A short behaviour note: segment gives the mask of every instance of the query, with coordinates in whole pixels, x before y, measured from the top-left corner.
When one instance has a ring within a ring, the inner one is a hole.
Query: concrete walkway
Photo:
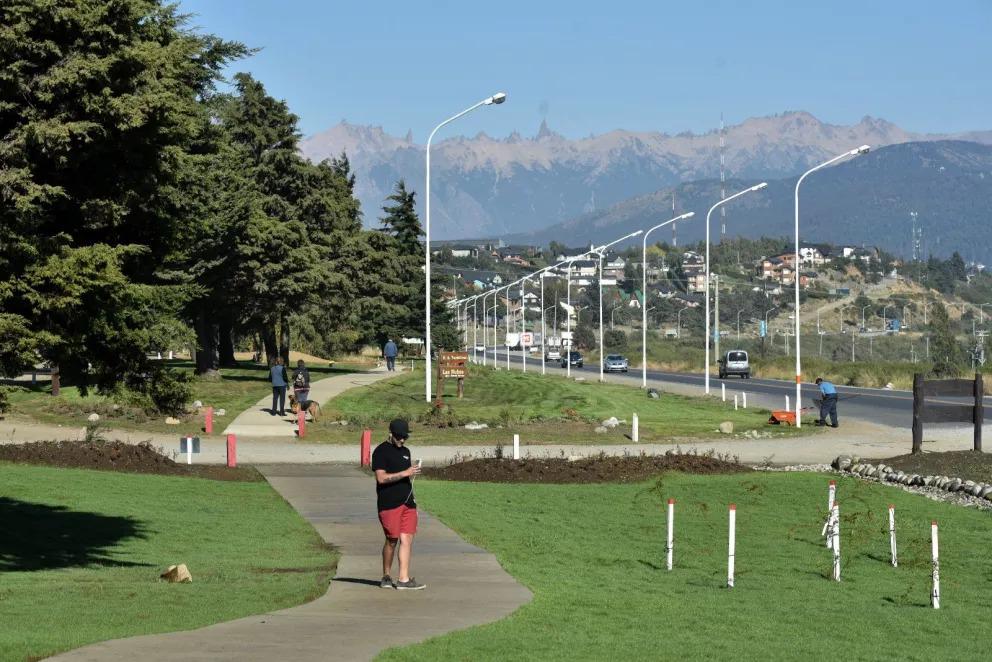
[[[288,395],[293,392],[291,386],[287,390],[286,417],[275,416],[271,410],[271,393],[237,416],[224,431],[224,434],[236,434],[239,438],[278,437],[296,437],[296,420],[289,408]],[[351,388],[368,385],[380,380],[400,374],[400,372],[388,372],[382,367],[365,372],[332,376],[311,383],[309,398],[323,404],[332,398]]]
[[[369,660],[385,648],[419,642],[436,635],[500,619],[529,601],[532,595],[501,568],[493,555],[469,544],[423,510],[413,558],[413,575],[428,585],[425,591],[408,592],[380,589],[382,533],[375,516],[374,486],[371,477],[344,466],[284,466],[260,468],[272,484],[317,530],[323,538],[343,553],[329,591],[321,598],[301,606],[211,626],[194,631],[136,637],[94,644],[51,659],[78,661],[140,660],[144,662],[173,661],[282,661]]]

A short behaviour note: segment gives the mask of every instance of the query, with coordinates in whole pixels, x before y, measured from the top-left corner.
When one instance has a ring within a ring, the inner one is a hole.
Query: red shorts
[[[395,539],[399,538],[400,534],[415,534],[417,529],[418,519],[417,509],[404,505],[391,509],[379,511],[378,515],[385,535],[391,539]]]

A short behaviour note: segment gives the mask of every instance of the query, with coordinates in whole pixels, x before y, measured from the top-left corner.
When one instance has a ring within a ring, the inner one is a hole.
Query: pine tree
[[[933,307],[929,321],[930,325],[930,353],[932,364],[932,374],[937,377],[954,377],[958,375],[962,364],[962,351],[950,327],[950,322],[946,308],[942,303],[937,302]]]
[[[386,215],[382,219],[383,230],[396,239],[398,248],[401,254],[407,256],[422,256],[424,248],[421,239],[423,231],[415,210],[415,193],[407,191],[403,179],[396,184],[394,193],[386,199],[394,204],[382,207]]]

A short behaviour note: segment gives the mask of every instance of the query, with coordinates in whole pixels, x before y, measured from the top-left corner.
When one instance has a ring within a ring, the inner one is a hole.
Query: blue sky
[[[509,93],[507,104],[474,113],[444,134],[534,134],[542,118],[554,129],[572,138],[616,129],[702,132],[717,126],[721,109],[729,125],[753,116],[803,109],[831,123],[855,123],[864,115],[882,117],[913,131],[944,132],[992,128],[992,0],[859,0],[808,0],[735,2],[716,0],[636,2],[534,1],[501,0],[497,2],[288,0],[180,0],[181,10],[196,14],[193,23],[207,31],[263,49],[231,70],[251,72],[300,116],[303,133],[312,134],[345,119],[354,123],[379,125],[399,136],[411,128],[420,143],[437,122],[499,89]]]

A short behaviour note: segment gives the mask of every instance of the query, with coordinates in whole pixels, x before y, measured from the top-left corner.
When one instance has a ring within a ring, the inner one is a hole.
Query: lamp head
[[[851,155],[853,156],[867,154],[870,150],[870,145],[863,145],[856,149],[851,151]]]
[[[694,216],[696,212],[689,212],[677,217],[681,220],[682,219],[686,219]]]
[[[751,187],[750,191],[754,192],[762,189],[767,187],[767,182],[763,182]]]
[[[504,103],[507,97],[506,93],[499,92],[488,98],[485,102],[484,101],[485,105],[498,105]]]

